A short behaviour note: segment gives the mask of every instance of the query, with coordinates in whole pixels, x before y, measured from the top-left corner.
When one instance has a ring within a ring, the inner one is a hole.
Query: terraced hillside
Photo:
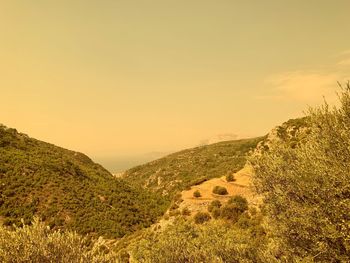
[[[33,215],[37,215],[54,228],[73,229],[83,234],[102,235],[109,238],[116,238],[150,225],[156,221],[158,216],[162,215],[168,204],[159,197],[143,189],[131,186],[124,180],[115,178],[105,169],[91,160],[84,154],[64,149],[29,137],[5,126],[0,125],[0,222],[6,225],[21,224],[21,217],[27,224],[31,220]]]
[[[199,184],[205,181],[216,177],[220,177],[226,174],[236,172],[243,168],[246,162],[248,153],[254,149],[258,143],[262,141],[264,137],[257,138],[222,142],[181,151],[143,165],[131,169],[125,172],[123,178],[133,184],[149,189],[166,197],[173,197],[176,192],[180,192],[185,189],[189,189],[191,186]]]

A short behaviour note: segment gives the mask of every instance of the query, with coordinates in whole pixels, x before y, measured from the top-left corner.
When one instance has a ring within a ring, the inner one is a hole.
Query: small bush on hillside
[[[207,211],[212,212],[213,209],[216,208],[220,208],[222,205],[220,201],[218,200],[214,200],[209,204],[208,209],[209,210]]]
[[[238,221],[239,218],[242,213],[237,207],[236,205],[232,204],[227,204],[221,208],[221,213],[220,217],[224,219],[229,220],[234,222]]]
[[[234,204],[241,213],[245,212],[244,211],[248,210],[248,202],[246,198],[239,195],[235,195],[234,197],[230,198],[230,201],[229,199],[228,204]]]
[[[199,212],[194,216],[194,220],[196,224],[203,224],[205,222],[209,221],[211,219],[211,215],[210,217],[209,213],[205,212]]]
[[[227,195],[228,193],[227,189],[224,187],[219,186],[215,186],[213,189],[213,193],[215,194],[222,195]]]
[[[236,181],[235,176],[234,178],[234,174],[230,173],[231,174],[227,174],[226,177],[226,181],[228,182],[232,182]]]
[[[218,219],[221,215],[221,209],[217,207],[215,207],[211,210],[211,214],[214,219]]]
[[[201,194],[199,190],[196,190],[193,194],[194,197],[197,198],[201,197]]]
[[[74,232],[63,232],[50,230],[46,225],[36,218],[35,218],[31,226],[23,224],[23,228],[15,227],[13,231],[4,226],[0,226],[0,262],[8,263],[13,262],[60,262],[67,263],[90,262],[116,262],[117,258],[116,254],[110,250],[102,238],[92,242]]]

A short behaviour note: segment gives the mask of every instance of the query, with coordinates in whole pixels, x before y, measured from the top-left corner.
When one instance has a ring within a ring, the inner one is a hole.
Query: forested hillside
[[[37,215],[53,228],[72,229],[84,234],[101,235],[111,238],[120,237],[154,223],[167,207],[167,203],[160,198],[140,188],[130,186],[125,180],[116,179],[105,169],[91,160],[84,154],[64,149],[29,137],[5,126],[0,126],[0,220],[4,225],[21,224],[21,218],[28,224],[32,219],[33,215]]]

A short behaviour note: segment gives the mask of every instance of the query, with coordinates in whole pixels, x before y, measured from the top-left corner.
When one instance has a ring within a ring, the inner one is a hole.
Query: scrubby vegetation
[[[52,231],[36,217],[31,226],[25,225],[20,228],[16,226],[14,230],[10,230],[4,226],[0,226],[0,262],[6,263],[23,262],[33,262],[48,263],[55,262],[70,263],[91,262],[102,263],[117,262],[117,254],[110,249],[108,244],[104,239],[100,238],[96,240],[90,240],[77,234],[78,233],[67,231],[68,232]]]
[[[143,189],[131,186],[126,182],[120,179],[116,179],[101,166],[93,162],[83,154],[63,149],[50,144],[33,139],[12,129],[0,125],[0,223],[11,226],[13,224],[21,225],[21,217],[27,225],[32,219],[33,215],[37,215],[53,228],[72,229],[84,234],[100,235],[111,238],[119,237],[152,224],[166,210],[168,203],[158,196],[152,194]]]
[[[224,187],[220,186],[216,186],[214,187],[212,192],[215,194],[220,195],[227,195],[228,193],[227,189]]]
[[[211,218],[210,214],[206,212],[199,212],[194,216],[194,220],[196,224],[203,224],[205,222],[209,221]]]
[[[319,108],[311,109],[307,118],[291,121],[282,125],[282,129],[277,128],[277,134],[271,137],[266,147],[249,159],[255,170],[254,183],[258,192],[264,196],[264,203],[260,209],[248,208],[247,199],[236,195],[223,205],[217,202],[209,204],[208,209],[214,219],[202,224],[193,224],[189,221],[185,222],[179,221],[161,232],[149,234],[133,247],[133,256],[141,262],[338,262],[350,262],[350,160],[350,86],[348,85],[340,95],[341,107],[332,109],[326,104]]]
[[[288,262],[334,262],[350,262],[350,137],[350,89],[349,85],[341,91],[339,108],[331,108],[325,103],[322,107],[311,109],[306,123],[310,129],[307,136],[303,138],[303,143],[291,145],[287,143],[272,144],[269,151],[265,154],[255,157],[251,160],[256,172],[255,181],[256,189],[265,196],[266,211],[271,229],[269,230],[277,241],[281,260]]]
[[[180,220],[169,226],[164,230],[160,232],[147,232],[142,239],[131,245],[131,253],[136,262],[159,263],[174,263],[189,262],[193,263],[208,262],[218,263],[227,262],[243,262],[256,263],[277,262],[271,254],[264,253],[269,245],[268,239],[261,225],[261,221],[252,218],[247,220],[247,228],[242,228],[237,225],[233,225],[225,224],[219,221],[210,221],[205,224],[194,224],[189,221]]]
[[[220,201],[218,200],[213,200],[209,205],[208,207],[208,211],[211,212],[212,212],[212,210],[216,208],[220,208],[222,205]]]
[[[223,142],[199,147],[182,151],[149,163],[144,165],[138,166],[125,172],[125,177],[129,182],[140,186],[144,186],[149,189],[163,195],[167,198],[171,199],[176,192],[184,190],[191,186],[199,184],[205,181],[216,177],[220,177],[230,171],[233,173],[241,169],[246,162],[248,153],[255,148],[258,143],[263,140],[263,137],[258,138]]]
[[[237,195],[228,200],[228,202],[223,205],[222,205],[220,201],[216,200],[213,201],[209,204],[208,209],[214,219],[218,219],[219,218],[231,221],[232,223],[236,223],[238,221],[242,214],[248,211],[248,203],[247,199],[241,196]]]
[[[196,198],[202,197],[201,196],[201,194],[199,190],[197,190],[193,192],[193,196]]]
[[[236,181],[236,180],[233,173],[230,173],[226,175],[225,178],[227,182],[232,182]]]

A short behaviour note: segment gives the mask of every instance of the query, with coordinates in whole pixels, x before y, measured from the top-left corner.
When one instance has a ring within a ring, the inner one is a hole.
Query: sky
[[[0,122],[36,138],[70,149],[83,152],[113,171],[121,170],[142,161],[220,138],[240,138],[264,135],[275,126],[289,119],[302,116],[307,108],[321,103],[324,95],[329,101],[334,100],[338,81],[343,82],[350,79],[350,1],[302,0],[281,1],[277,0],[254,1],[224,0],[121,0],[117,1],[101,0],[20,1],[16,0],[0,0]]]

